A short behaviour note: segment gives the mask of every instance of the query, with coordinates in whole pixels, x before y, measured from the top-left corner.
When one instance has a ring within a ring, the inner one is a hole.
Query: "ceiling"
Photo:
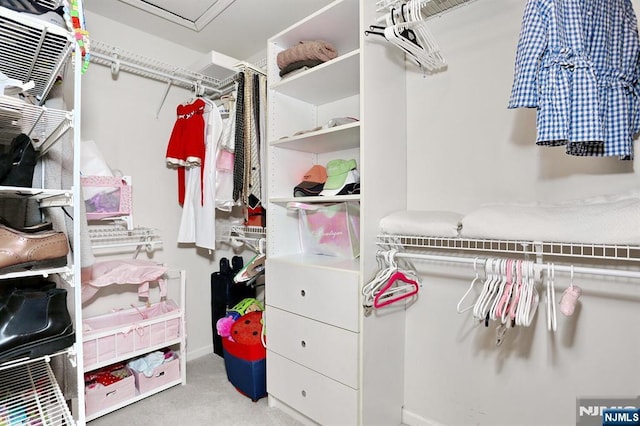
[[[240,60],[250,59],[266,49],[266,40],[329,3],[333,0],[142,0],[84,0],[84,8],[89,11],[153,35],[204,53],[215,51]]]

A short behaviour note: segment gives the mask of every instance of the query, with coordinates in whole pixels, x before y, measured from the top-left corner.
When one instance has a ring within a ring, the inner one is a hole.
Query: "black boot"
[[[32,277],[25,277],[9,279],[0,281],[0,310],[4,308],[12,293],[15,291],[38,292],[38,291],[43,292],[56,288],[56,282],[49,281],[40,276],[34,276]]]
[[[26,357],[35,358],[60,351],[69,347],[75,342],[75,335],[72,322],[67,308],[67,290],[60,288],[56,288],[46,291],[29,291],[17,290],[12,293],[8,300],[4,309],[0,310],[0,363],[13,359]]]
[[[31,140],[26,134],[20,134],[13,139],[11,145],[10,152],[7,157],[3,156],[0,160],[1,165],[0,168],[0,185],[6,186],[27,187],[32,187],[32,183],[35,166],[37,162],[37,153],[33,147]],[[10,159],[10,167],[6,170],[7,164]]]

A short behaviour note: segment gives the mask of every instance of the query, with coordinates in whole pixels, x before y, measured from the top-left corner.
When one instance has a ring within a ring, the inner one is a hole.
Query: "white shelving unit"
[[[378,18],[374,3],[355,0],[337,0],[268,40],[267,55],[269,88],[267,245],[266,288],[266,318],[269,335],[267,343],[267,388],[270,404],[304,420],[325,424],[400,424],[403,386],[404,312],[365,317],[361,302],[361,287],[377,267],[375,238],[379,219],[392,211],[406,208],[406,179],[403,172],[406,162],[405,109],[405,78],[404,61],[382,43],[367,43],[363,31]],[[297,213],[286,208],[289,201],[312,203],[355,201],[360,203],[360,259],[349,259],[303,253],[299,242]],[[361,176],[361,195],[293,198],[291,193],[306,171],[316,164],[325,165],[332,159],[355,159]],[[308,39],[329,41],[339,53],[335,59],[289,77],[280,77],[276,59],[279,52]],[[354,117],[360,121],[341,126],[295,135],[299,131],[315,128],[336,117]]]
[[[64,134],[73,129],[73,166],[76,171],[79,165],[80,123],[80,84],[81,56],[76,54],[75,61],[70,60],[75,44],[73,35],[65,29],[31,16],[0,7],[0,71],[10,78],[24,82],[34,81],[35,87],[27,92],[35,99],[35,105],[16,98],[0,95],[0,144],[7,146],[14,137],[21,133],[28,135],[41,159],[45,158],[48,152]],[[80,275],[80,227],[78,220],[68,232],[69,240],[73,242],[71,261],[66,267],[42,270],[32,270],[1,275],[0,280],[39,275],[45,276],[58,275],[69,294],[68,309],[74,324],[76,343],[62,352],[67,355],[63,361],[70,363],[69,373],[64,378],[54,375],[49,364],[56,353],[40,358],[6,362],[0,366],[0,387],[3,391],[0,397],[0,404],[7,413],[28,413],[28,418],[39,424],[47,425],[84,423],[83,411],[79,410],[72,415],[58,385],[58,380],[72,380],[76,383],[66,383],[67,388],[79,387],[83,382],[80,286],[75,281]],[[80,217],[80,210],[74,202],[75,189],[79,187],[79,173],[74,173],[73,186],[62,188],[45,188],[47,170],[43,170],[43,180],[40,186],[34,188],[0,187],[0,203],[10,199],[29,199],[37,201],[41,209],[73,206],[73,217]],[[73,98],[70,110],[58,110],[44,106],[53,85],[62,74],[66,66],[73,66],[72,72],[65,73],[73,79],[63,84],[73,84]],[[12,419],[11,424],[27,424],[17,417]],[[80,394],[75,402],[79,407],[85,403]]]
[[[93,362],[85,362],[84,371],[89,372],[112,364],[137,358],[158,350],[169,347],[174,348],[179,355],[180,376],[166,383],[162,383],[150,390],[145,392],[136,391],[134,396],[109,406],[97,412],[87,414],[85,420],[89,421],[105,415],[125,406],[129,405],[172,387],[186,384],[186,322],[185,318],[186,282],[186,271],[180,270],[167,272],[167,282],[169,286],[172,281],[178,280],[180,288],[180,299],[176,309],[156,318],[142,319],[134,324],[121,324],[93,333],[85,332],[84,344],[91,345],[96,349],[90,356],[97,355]],[[144,344],[141,348],[134,347],[121,350],[116,343],[113,354],[100,356],[100,341],[112,338],[116,341],[121,336],[133,333],[150,333],[152,328],[164,330],[164,337],[153,344]],[[176,333],[169,333],[170,324],[176,322],[180,325]],[[174,302],[169,299],[166,301],[174,307]],[[132,325],[137,327],[137,331],[132,331]]]
[[[99,411],[85,414],[88,422],[174,386],[186,384],[186,270],[169,270],[165,275],[167,287],[172,287],[171,282],[177,280],[179,285],[179,298],[178,303],[167,297],[165,302],[172,309],[158,317],[137,320],[135,324],[115,324],[111,327],[94,332],[85,332],[82,343],[94,349],[90,352],[85,348],[84,372],[90,372],[106,366],[140,357],[167,347],[174,349],[179,355],[180,377],[161,384],[146,392],[136,391],[134,396],[113,404]],[[135,259],[141,251],[151,252],[163,245],[158,229],[139,227],[130,230],[126,223],[119,222],[117,217],[111,225],[93,225],[89,227],[89,237],[96,256],[117,254],[121,255],[133,251]],[[155,332],[163,337],[154,339],[153,344],[141,344],[139,348],[134,337],[133,346],[122,349],[116,343],[112,352],[103,355],[100,350],[105,339],[111,339],[115,342],[122,336],[132,336],[136,332],[150,335]],[[177,330],[173,327],[176,323],[179,324]],[[132,331],[132,326],[136,327],[137,331]]]

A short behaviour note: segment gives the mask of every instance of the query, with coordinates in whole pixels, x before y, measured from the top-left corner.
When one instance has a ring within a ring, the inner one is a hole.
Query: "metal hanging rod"
[[[443,13],[454,9],[468,3],[473,0],[423,0],[419,2],[419,7],[424,15],[425,19],[442,14]],[[405,3],[409,2],[406,0],[381,0],[375,3],[377,12],[390,12],[392,8],[398,9]]]
[[[640,271],[636,271],[579,266],[567,265],[554,264],[554,271],[561,272],[591,275],[619,277],[627,278],[640,279]],[[398,252],[393,257],[400,258],[421,260],[467,264],[482,266],[486,263],[487,258],[471,257],[453,256],[429,254]],[[534,266],[537,274],[546,269],[546,262],[544,263],[536,263]]]

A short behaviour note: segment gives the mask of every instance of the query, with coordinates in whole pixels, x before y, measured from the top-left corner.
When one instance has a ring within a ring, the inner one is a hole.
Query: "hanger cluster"
[[[415,63],[426,71],[434,73],[444,70],[447,64],[440,52],[439,47],[428,28],[421,11],[421,5],[419,0],[411,0],[401,4],[400,9],[393,7],[386,17],[386,26],[370,25],[369,30],[365,31],[365,35],[371,34],[381,36],[406,53]]]
[[[395,256],[398,250],[392,249],[386,252],[380,251],[378,254],[378,260],[382,259],[386,266],[381,264],[378,273],[368,284],[363,287],[362,293],[364,297],[363,302],[364,309],[377,308],[381,308],[399,301],[407,299],[417,295],[421,285],[419,282],[416,271],[409,266],[401,268],[396,261]]]
[[[456,307],[458,314],[472,310],[474,319],[488,327],[491,320],[498,322],[496,341],[497,346],[501,344],[508,329],[518,326],[529,327],[534,319],[540,300],[540,295],[536,286],[538,282],[544,283],[547,330],[556,332],[557,326],[555,288],[555,267],[553,263],[539,265],[532,261],[522,260],[490,258],[486,259],[484,266],[484,280],[480,276],[477,257],[474,261],[475,276],[467,290],[459,301]],[[571,272],[571,285],[564,293],[560,303],[560,311],[567,316],[572,314],[581,291],[579,287],[573,285],[573,266]],[[482,289],[474,303],[465,307],[461,307],[477,283],[482,283]]]

